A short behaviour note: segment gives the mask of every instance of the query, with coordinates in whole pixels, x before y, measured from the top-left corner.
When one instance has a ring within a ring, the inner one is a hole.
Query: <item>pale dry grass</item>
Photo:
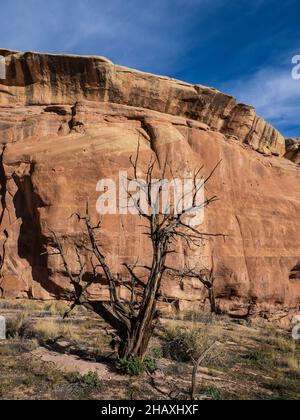
[[[31,326],[30,321],[28,314],[24,312],[19,314],[15,317],[13,318],[9,318],[7,321],[7,336],[11,338],[15,338],[20,337],[25,338],[29,338],[28,334],[30,330]]]
[[[287,361],[288,367],[291,373],[295,374],[300,375],[300,362],[298,358],[294,356],[291,356],[287,358]]]
[[[48,315],[57,315],[62,316],[69,308],[68,302],[56,300],[52,301],[47,301],[45,302],[32,300],[14,299],[0,299],[0,309],[7,310],[18,310],[32,314],[37,313]],[[76,307],[72,313],[77,314],[84,311],[84,308]]]
[[[29,312],[31,313],[35,311],[38,311],[42,309],[44,304],[40,302],[31,300],[13,299],[0,299],[0,309],[13,310],[21,310],[25,312]]]
[[[173,321],[167,324],[165,329],[163,338],[165,342],[163,347],[165,355],[169,358],[179,361],[188,361],[198,359],[203,352],[215,342],[220,343],[224,342],[225,339],[224,332],[219,325],[199,327],[194,327],[186,328],[176,325]]]
[[[80,340],[80,329],[75,325],[69,323],[67,324],[56,319],[43,319],[33,322],[27,313],[22,313],[13,318],[7,320],[7,331],[8,337],[15,338],[19,337],[25,339],[37,338],[40,342],[53,341],[59,338],[64,338],[70,341],[76,341]]]
[[[80,338],[80,332],[76,326],[71,324],[65,325],[65,324],[53,319],[49,320],[41,320],[36,323],[33,327],[34,336],[35,336],[42,341],[53,341],[59,338],[63,338],[69,341],[78,341]]]

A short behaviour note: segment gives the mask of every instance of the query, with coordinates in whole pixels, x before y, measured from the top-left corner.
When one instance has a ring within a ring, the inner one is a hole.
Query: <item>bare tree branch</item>
[[[73,302],[70,309],[65,315],[69,314],[76,305],[82,305],[98,314],[115,330],[119,340],[119,347],[118,351],[120,357],[130,357],[139,356],[142,360],[145,355],[149,342],[158,321],[159,313],[157,307],[159,300],[164,298],[160,290],[163,277],[167,270],[182,278],[197,278],[209,291],[213,290],[213,269],[206,279],[203,272],[186,268],[178,271],[167,267],[166,262],[168,256],[176,252],[174,245],[178,239],[184,241],[188,247],[200,247],[203,241],[211,237],[226,237],[221,234],[203,232],[189,225],[186,218],[191,212],[207,207],[216,201],[217,197],[213,196],[199,203],[197,195],[214,174],[221,163],[220,161],[205,179],[201,182],[197,179],[204,167],[194,171],[193,177],[192,200],[190,206],[180,208],[170,201],[166,208],[160,208],[160,202],[164,186],[163,182],[168,166],[167,159],[162,166],[156,159],[149,162],[146,172],[146,182],[137,182],[138,187],[144,194],[150,214],[146,213],[141,207],[141,200],[132,193],[127,194],[132,206],[136,209],[138,215],[145,220],[147,231],[145,232],[152,246],[151,262],[138,267],[138,262],[131,264],[127,262],[123,264],[131,280],[126,279],[124,274],[114,275],[107,261],[103,247],[99,239],[99,234],[102,227],[101,220],[93,227],[90,217],[88,202],[83,216],[77,213],[73,215],[85,226],[86,234],[81,245],[75,247],[76,258],[78,269],[76,275],[71,270],[62,245],[57,235],[52,231],[57,251],[51,255],[60,255],[66,272],[74,289]],[[109,289],[109,299],[105,301],[93,301],[88,294],[89,287],[96,283],[102,273]],[[129,158],[135,180],[139,178],[140,141],[139,140],[136,156]],[[122,286],[129,292],[129,297],[120,299],[120,292]],[[161,174],[159,179],[154,178],[154,172],[157,168]],[[84,260],[81,254],[82,250],[89,255]],[[138,269],[142,269],[144,274],[138,274]],[[170,168],[171,176],[175,179]],[[85,261],[89,261],[89,267]],[[85,283],[84,278],[88,279]]]

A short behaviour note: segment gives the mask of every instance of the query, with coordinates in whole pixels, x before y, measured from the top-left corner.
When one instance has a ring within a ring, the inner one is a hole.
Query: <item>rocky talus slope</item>
[[[173,174],[179,177],[187,176],[193,169],[204,165],[204,175],[209,173],[219,160],[223,162],[209,184],[209,193],[219,196],[219,201],[206,212],[203,230],[224,233],[227,237],[207,241],[204,247],[191,255],[183,244],[178,245],[180,253],[172,261],[179,266],[188,258],[198,263],[215,269],[217,298],[224,309],[245,311],[250,301],[256,302],[255,313],[265,316],[278,317],[299,311],[300,299],[300,205],[299,156],[279,132],[257,115],[253,107],[239,104],[234,98],[211,88],[189,84],[165,77],[151,75],[115,65],[103,57],[60,56],[0,50],[6,59],[7,78],[0,81],[0,132],[1,154],[0,246],[1,264],[0,289],[2,296],[26,297],[44,299],[62,295],[69,284],[58,256],[46,256],[45,251],[52,249],[51,230],[60,236],[74,269],[77,265],[72,244],[80,239],[81,231],[75,219],[69,217],[75,212],[82,212],[88,198],[93,213],[97,198],[96,183],[103,178],[117,179],[120,170],[130,169],[129,157],[135,153],[139,142],[141,146],[141,165],[144,170],[153,155],[163,162],[167,159]],[[137,216],[111,216],[104,217],[102,239],[115,273],[122,273],[124,261],[135,262],[138,256],[141,264],[149,259],[150,249]],[[205,293],[197,281],[187,281],[183,286],[175,278],[168,278],[163,285],[164,299],[182,309],[189,309],[205,301]],[[107,297],[107,288],[102,284],[101,294]]]

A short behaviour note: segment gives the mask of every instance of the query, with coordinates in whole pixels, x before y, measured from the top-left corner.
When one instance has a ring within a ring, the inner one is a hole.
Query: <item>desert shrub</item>
[[[61,331],[59,326],[58,323],[52,320],[48,321],[44,320],[46,321],[38,321],[33,327],[33,333],[36,338],[41,342],[43,342],[52,341],[56,339],[61,335]]]
[[[90,388],[99,390],[102,386],[102,382],[97,373],[95,372],[90,372],[85,375],[81,376],[79,381],[81,384]]]
[[[262,346],[262,347],[250,351],[244,355],[243,354],[243,358],[249,366],[253,368],[264,369],[268,369],[273,366],[274,366],[275,362],[274,362],[272,354],[266,348]]]
[[[157,359],[156,359],[152,356],[145,358],[144,364],[145,368],[145,370],[149,372],[150,373],[154,373],[156,371],[157,367]]]
[[[201,386],[199,390],[199,394],[203,394],[207,396],[209,399],[214,400],[222,400],[224,399],[222,391],[215,387],[211,386]]]
[[[165,338],[165,342],[163,348],[163,352],[165,357],[172,359],[179,362],[188,362],[192,360],[197,358],[208,346],[210,341],[207,334],[201,330],[192,328],[193,329],[183,329],[179,327],[171,327],[166,330],[164,340]]]
[[[157,360],[158,360],[162,358],[163,358],[164,354],[163,353],[163,349],[159,347],[155,347],[157,348],[152,348],[149,353],[149,355]]]
[[[163,357],[163,352],[161,348],[154,348],[150,350],[144,361],[144,364],[147,371],[151,373],[155,372],[155,371],[157,368],[157,361]]]
[[[28,315],[25,313],[23,313],[18,315],[14,318],[11,318],[7,320],[7,337],[10,338],[18,338],[16,337],[25,338],[32,338],[35,336],[32,332],[32,326],[29,319]]]
[[[162,356],[163,358],[163,353],[162,349],[158,348],[154,348],[149,351],[143,362],[139,357],[133,357],[118,359],[116,363],[116,368],[121,374],[126,375],[135,376],[139,376],[143,374],[147,371],[152,374],[157,368],[157,362]]]
[[[102,381],[100,377],[98,376],[97,372],[91,371],[84,375],[80,375],[79,373],[72,373],[67,375],[66,378],[68,382],[69,383],[78,385],[84,388],[87,388],[95,390],[99,390],[102,386]]]
[[[63,337],[68,340],[75,341],[79,339],[75,326],[70,325],[66,325],[62,323],[57,320],[39,320],[38,322],[34,323],[30,320],[27,314],[20,314],[14,318],[8,319],[7,324],[7,335],[9,338],[36,339],[41,343],[44,343],[49,341],[53,341],[60,337]]]
[[[145,371],[145,366],[144,364],[139,357],[129,357],[127,358],[122,358],[117,360],[116,364],[116,368],[120,373],[124,375],[137,376],[141,376]]]

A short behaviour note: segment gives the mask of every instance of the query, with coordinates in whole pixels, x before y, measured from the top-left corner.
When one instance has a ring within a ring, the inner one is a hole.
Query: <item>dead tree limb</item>
[[[168,267],[168,270],[172,273],[177,277],[180,278],[182,287],[184,280],[188,278],[193,279],[197,279],[204,287],[208,292],[208,298],[210,303],[211,313],[218,315],[222,314],[220,308],[216,301],[216,298],[214,284],[215,279],[214,277],[213,268],[211,269],[204,268],[200,269],[195,267],[196,268],[190,268],[187,266],[182,270],[178,270]]]
[[[191,396],[191,400],[195,400],[196,396],[197,386],[197,375],[199,368],[208,355],[211,353],[215,346],[219,344],[218,342],[214,342],[211,346],[204,351],[197,360],[194,360],[194,364],[192,376],[192,381]]]
[[[77,220],[85,226],[86,238],[81,248],[90,254],[89,262],[92,267],[92,273],[88,272],[87,266],[80,255],[80,249],[75,247],[78,269],[76,275],[71,270],[58,236],[52,232],[57,252],[61,257],[66,272],[74,289],[72,306],[65,316],[77,305],[82,305],[96,313],[114,328],[119,339],[118,352],[120,357],[139,357],[143,360],[151,337],[159,319],[158,302],[161,296],[160,291],[162,280],[167,268],[166,263],[167,257],[175,251],[173,247],[175,242],[179,239],[183,240],[189,247],[195,246],[200,247],[204,240],[211,236],[216,237],[224,237],[224,234],[202,232],[189,224],[185,218],[193,211],[207,207],[216,201],[217,197],[213,196],[199,203],[198,198],[199,188],[205,187],[205,183],[213,176],[220,163],[212,170],[208,177],[203,180],[201,186],[198,180],[200,170],[194,171],[193,180],[192,199],[189,206],[180,209],[174,203],[169,205],[167,209],[160,209],[160,199],[163,192],[163,183],[167,165],[163,165],[163,171],[159,178],[155,178],[155,170],[161,167],[155,159],[149,163],[146,173],[146,182],[140,183],[140,189],[144,192],[149,213],[141,205],[141,201],[129,192],[131,203],[135,208],[138,216],[145,221],[146,234],[151,244],[152,254],[150,264],[143,267],[146,273],[143,280],[137,269],[137,264],[124,263],[124,265],[130,277],[130,282],[113,274],[106,259],[105,252],[99,240],[99,236],[101,229],[101,222],[94,226],[91,221],[88,203],[84,215],[76,214]],[[109,290],[109,301],[93,301],[89,296],[88,291],[89,287],[96,282],[101,273],[105,277]],[[139,147],[136,157],[130,159],[134,176],[137,181],[140,149]],[[122,285],[130,291],[130,299],[121,299],[118,291]],[[83,276],[88,273],[90,280],[84,285]]]

